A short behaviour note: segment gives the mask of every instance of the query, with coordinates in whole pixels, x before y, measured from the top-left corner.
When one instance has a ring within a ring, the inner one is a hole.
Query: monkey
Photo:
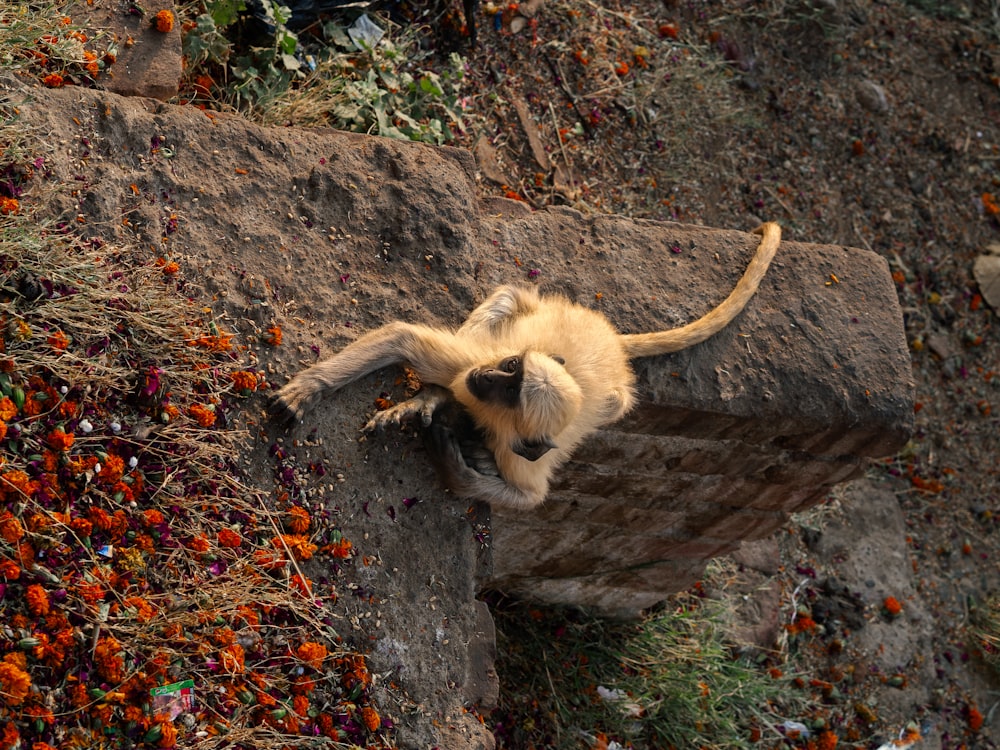
[[[287,422],[300,421],[321,396],[388,365],[408,363],[425,386],[413,397],[375,415],[363,429],[369,432],[414,419],[430,430],[431,454],[446,487],[457,495],[513,509],[529,510],[544,502],[554,470],[567,461],[575,447],[593,431],[624,416],[637,403],[632,359],[676,352],[701,343],[728,325],[755,294],[781,242],[780,225],[768,221],[754,231],[762,237],[754,256],[728,297],[703,317],[675,329],[637,334],[620,334],[603,314],[557,295],[541,296],[535,287],[511,285],[498,287],[455,331],[396,320],[363,335],[332,356],[302,371],[277,392],[271,408]],[[453,429],[445,419],[436,424],[434,414],[452,400],[465,409],[474,429]]]

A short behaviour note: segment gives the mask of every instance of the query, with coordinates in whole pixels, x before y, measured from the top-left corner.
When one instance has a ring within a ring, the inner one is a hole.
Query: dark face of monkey
[[[516,409],[519,403],[521,387],[524,375],[523,358],[519,356],[511,356],[500,361],[495,368],[491,367],[476,368],[468,373],[466,384],[471,394],[481,401]]]

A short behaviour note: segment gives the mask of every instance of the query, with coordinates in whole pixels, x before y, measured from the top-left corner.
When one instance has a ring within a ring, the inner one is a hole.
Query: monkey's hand
[[[294,378],[269,399],[268,411],[276,421],[288,428],[302,420],[305,414],[314,402],[317,389],[310,385],[304,378]]]
[[[362,429],[364,433],[380,432],[391,426],[399,427],[408,422],[417,422],[419,417],[419,425],[423,427],[430,425],[437,410],[450,399],[450,392],[445,388],[434,385],[425,385],[420,391],[411,398],[382,411],[376,413]]]

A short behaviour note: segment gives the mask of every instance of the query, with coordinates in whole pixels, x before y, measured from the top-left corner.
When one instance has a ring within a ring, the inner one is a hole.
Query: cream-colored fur
[[[494,455],[499,476],[481,473],[466,465],[456,445],[451,452],[446,480],[455,493],[515,508],[531,508],[544,501],[553,471],[566,461],[580,441],[600,426],[617,420],[633,406],[635,377],[629,359],[678,351],[706,340],[731,322],[753,296],[780,244],[780,227],[770,222],[757,229],[762,241],[743,276],[727,299],[704,317],[674,330],[642,334],[620,335],[603,315],[558,296],[539,297],[537,289],[504,285],[473,311],[457,331],[395,321],[364,335],[333,356],[303,371],[277,393],[276,404],[287,415],[300,421],[322,395],[387,365],[408,362],[429,389],[411,400],[378,414],[367,427],[371,428],[419,416],[426,426],[431,423],[434,410],[450,395],[463,405],[484,434],[486,446]],[[482,401],[470,391],[467,380],[471,371],[496,364],[513,355],[521,359],[524,373],[516,406]],[[556,446],[533,461],[518,455],[514,447],[526,441],[545,441]]]

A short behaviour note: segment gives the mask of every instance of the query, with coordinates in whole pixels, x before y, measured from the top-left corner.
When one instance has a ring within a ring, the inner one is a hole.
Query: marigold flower
[[[312,584],[311,580],[298,574],[290,576],[289,583],[290,587],[300,593],[304,596],[308,597],[312,597]]]
[[[227,333],[220,332],[218,335],[204,335],[192,340],[187,343],[191,346],[198,346],[212,352],[224,352],[229,351],[232,347],[232,335]]]
[[[888,595],[883,602],[883,606],[885,610],[890,616],[894,617],[900,614],[903,608],[901,603],[894,597]]]
[[[3,440],[6,436],[7,431],[8,427],[6,423],[0,420],[0,440]]]
[[[973,705],[969,705],[967,720],[969,728],[976,733],[981,729],[984,721],[984,717],[978,709]]]
[[[346,559],[351,556],[352,544],[348,539],[342,539],[337,542],[329,545],[324,546],[322,551],[329,554],[338,559]]]
[[[19,746],[21,740],[19,732],[17,728],[12,722],[8,722],[4,727],[2,733],[0,733],[0,748],[7,750]]]
[[[0,420],[8,421],[17,415],[18,409],[12,400],[8,397],[5,396],[0,399]]]
[[[280,551],[287,548],[296,560],[304,561],[310,559],[317,549],[316,545],[311,543],[308,538],[302,535],[281,535],[271,539],[271,544],[274,549]]]
[[[223,669],[230,674],[238,674],[243,672],[245,668],[244,662],[245,658],[245,652],[243,647],[238,643],[233,642],[220,652],[220,659]]]
[[[242,538],[240,534],[229,528],[224,528],[219,531],[217,536],[218,542],[221,546],[229,548],[238,548],[242,543]]]
[[[75,437],[71,434],[69,434],[57,428],[52,431],[48,436],[47,441],[48,445],[55,451],[67,451],[73,444]]]
[[[0,491],[13,492],[25,496],[31,496],[36,488],[35,483],[31,480],[25,472],[20,470],[11,470],[0,475]]]
[[[23,537],[25,532],[20,520],[8,511],[4,511],[0,516],[0,538],[11,544],[15,544]]]
[[[205,427],[210,427],[215,423],[216,415],[214,411],[201,404],[195,403],[188,408],[188,414],[197,421],[200,426]]]
[[[0,577],[8,581],[13,581],[19,578],[21,571],[21,567],[15,561],[7,559],[2,559],[0,562]]]
[[[174,14],[170,10],[164,9],[156,13],[153,20],[154,29],[162,33],[168,33],[173,30],[175,22]]]
[[[48,595],[44,588],[38,584],[32,584],[27,587],[25,594],[29,611],[34,615],[38,617],[48,614],[50,608],[50,604]]]
[[[136,610],[136,620],[141,623],[149,622],[156,614],[156,609],[151,603],[139,596],[132,596],[125,599],[123,604]]]
[[[300,645],[296,651],[297,657],[311,666],[316,669],[320,669],[324,660],[328,654],[326,647],[321,644],[310,641],[306,641]]]
[[[161,729],[161,736],[157,744],[160,748],[173,748],[177,743],[177,731],[172,722],[164,721],[158,725]]]
[[[0,664],[0,700],[7,706],[17,706],[21,705],[30,692],[31,685],[30,676],[22,668],[3,660]]]
[[[125,467],[125,462],[121,457],[113,453],[109,453],[105,459],[101,462],[101,469],[97,477],[103,482],[109,484],[113,484],[120,480],[124,473]]]
[[[361,713],[363,722],[370,732],[375,732],[380,727],[381,719],[379,715],[375,709],[369,706],[363,707]]]
[[[42,81],[45,86],[52,88],[57,88],[63,86],[64,80],[60,74],[56,73],[52,73],[45,76]]]
[[[53,349],[60,351],[64,350],[69,346],[70,340],[66,334],[60,331],[57,331],[46,338],[48,343]]]
[[[99,639],[94,651],[94,661],[97,666],[98,673],[108,682],[118,684],[124,679],[124,660],[121,654],[122,648],[120,643],[110,635]]]
[[[231,374],[231,378],[236,389],[242,392],[252,392],[257,390],[259,384],[259,380],[256,374],[248,371],[236,371]]]
[[[308,512],[300,506],[292,506],[289,511],[291,518],[288,523],[288,528],[295,534],[304,534],[308,531],[310,523],[310,517]]]
[[[20,209],[19,201],[15,198],[3,196],[5,197],[0,197],[0,214],[7,215],[14,215],[19,213]]]
[[[156,509],[148,509],[143,512],[143,525],[148,526],[158,526],[164,523],[165,519],[163,513]]]
[[[203,536],[199,536],[193,538],[187,542],[187,546],[192,550],[196,552],[207,552],[210,548],[210,542]]]
[[[265,339],[268,344],[274,347],[280,346],[282,342],[282,330],[280,325],[275,324],[275,325],[267,329],[268,336]]]

